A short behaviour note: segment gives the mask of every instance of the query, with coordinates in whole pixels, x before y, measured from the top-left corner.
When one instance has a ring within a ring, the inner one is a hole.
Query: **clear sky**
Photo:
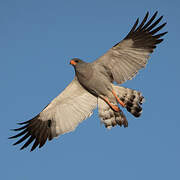
[[[1,99],[0,112],[1,116],[0,137],[1,147],[0,178],[10,180],[60,179],[64,180],[77,179],[95,179],[150,180],[159,179],[168,180],[180,180],[180,120],[179,116],[180,84],[180,63],[179,56],[180,50],[179,43],[180,15],[179,11],[180,5],[178,0],[171,1],[163,0],[140,1],[100,0],[80,0],[53,0],[33,0],[29,1],[21,0],[0,0],[0,81]],[[100,125],[96,109],[93,116],[79,125],[76,131],[62,136],[48,143],[42,148],[30,153],[28,148],[23,151],[19,151],[20,146],[12,146],[13,141],[6,138],[15,134],[8,129],[17,127],[16,123],[30,119],[37,114],[55,97],[60,93],[73,78],[74,70],[69,64],[70,58],[78,57],[87,61],[95,60],[126,35],[135,21],[137,17],[143,18],[148,10],[152,14],[158,9],[159,15],[164,15],[164,21],[169,22],[163,30],[169,32],[165,37],[164,41],[160,44],[151,57],[146,69],[142,70],[135,79],[124,84],[124,86],[142,91],[146,99],[141,117],[137,119],[125,111],[129,124],[127,129],[116,127],[109,131]]]

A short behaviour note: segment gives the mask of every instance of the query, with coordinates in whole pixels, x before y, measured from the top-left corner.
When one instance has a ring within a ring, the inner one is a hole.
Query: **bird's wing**
[[[39,148],[43,146],[47,139],[51,140],[55,137],[62,134],[72,131],[76,128],[78,124],[90,116],[91,116],[92,112],[97,106],[97,98],[84,89],[78,81],[76,77],[66,88],[63,92],[56,97],[42,112],[32,119],[28,121],[20,123],[19,124],[24,126],[13,130],[18,131],[23,130],[18,134],[9,138],[14,138],[21,137],[21,139],[17,141],[14,145],[18,144],[22,142],[27,139],[29,139],[25,143],[21,148],[22,150],[26,147],[34,140],[35,140],[33,145],[31,151],[35,149],[39,144]]]
[[[154,49],[155,49],[157,44],[161,43],[164,40],[160,38],[168,32],[166,32],[158,34],[157,33],[167,24],[165,23],[159,26],[157,26],[162,19],[164,17],[162,16],[156,20],[155,19],[157,15],[157,12],[148,20],[147,21],[149,15],[148,11],[146,15],[140,24],[138,26],[139,18],[136,21],[134,25],[126,37],[121,41],[115,45],[102,56],[100,58],[93,62],[93,64],[103,66],[108,73],[111,78],[112,81],[116,81],[119,85],[120,84],[124,82],[133,78],[141,68],[144,68],[147,63],[150,53],[152,53]]]

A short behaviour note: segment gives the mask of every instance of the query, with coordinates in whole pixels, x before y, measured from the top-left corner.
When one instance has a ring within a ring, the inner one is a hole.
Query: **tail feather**
[[[109,105],[103,100],[100,98],[98,98],[98,108],[99,116],[101,120],[101,124],[102,123],[104,124],[106,128],[110,129],[115,126],[117,125],[121,126],[128,127],[128,122],[124,114],[121,110],[118,112],[113,111]]]
[[[144,97],[143,97],[141,92],[134,90],[126,88],[113,85],[113,87],[119,98],[125,105],[125,107],[130,113],[136,117],[139,117],[140,116],[142,112],[142,108],[141,106],[144,101]]]
[[[120,100],[125,104],[125,108],[133,115],[136,117],[138,117],[140,116],[142,112],[142,108],[141,106],[144,101],[144,97],[142,96],[141,92],[134,90],[118,86],[114,85],[113,84],[113,89],[117,95]],[[128,122],[124,114],[121,109],[119,112],[115,112],[103,99],[99,98],[98,99],[98,108],[99,116],[100,118],[102,123],[104,123],[105,127],[109,129],[117,125],[121,126],[128,127]],[[116,105],[118,104],[113,104]]]

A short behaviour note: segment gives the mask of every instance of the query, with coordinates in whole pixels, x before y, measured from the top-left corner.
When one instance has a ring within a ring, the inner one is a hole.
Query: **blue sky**
[[[56,0],[52,1],[42,0],[35,1],[13,0],[0,0],[0,61],[1,103],[0,109],[1,117],[1,160],[0,165],[1,171],[0,175],[1,179],[61,179],[65,180],[74,179],[104,179],[143,180],[162,179],[167,180],[171,179],[176,180],[180,179],[179,169],[180,165],[180,126],[179,109],[180,75],[179,44],[180,38],[179,34],[180,24],[179,1],[159,1],[155,0],[147,1],[118,1],[114,0],[108,1],[80,1]],[[135,79],[124,84],[124,86],[142,91],[146,99],[141,117],[137,119],[125,111],[130,126],[126,129],[118,127],[114,128],[110,131],[101,126],[96,110],[93,116],[81,124],[74,132],[62,136],[48,143],[42,148],[30,153],[28,149],[19,152],[19,147],[12,147],[13,141],[6,139],[10,136],[15,134],[8,129],[17,127],[16,123],[30,119],[37,114],[55,97],[60,93],[73,78],[74,70],[69,64],[70,57],[78,57],[88,61],[95,60],[126,35],[138,16],[142,19],[148,10],[152,15],[157,9],[160,15],[164,15],[164,21],[169,22],[164,30],[169,32],[165,37],[165,41],[159,45],[151,57],[146,69],[142,70]]]

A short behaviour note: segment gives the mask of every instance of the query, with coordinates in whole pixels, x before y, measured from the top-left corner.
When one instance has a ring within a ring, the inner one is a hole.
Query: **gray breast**
[[[111,84],[109,77],[105,71],[101,65],[101,67],[95,66],[93,65],[95,64],[86,63],[76,68],[76,74],[79,81],[82,86],[91,93],[97,96],[102,95],[107,95],[110,90],[112,89]]]

